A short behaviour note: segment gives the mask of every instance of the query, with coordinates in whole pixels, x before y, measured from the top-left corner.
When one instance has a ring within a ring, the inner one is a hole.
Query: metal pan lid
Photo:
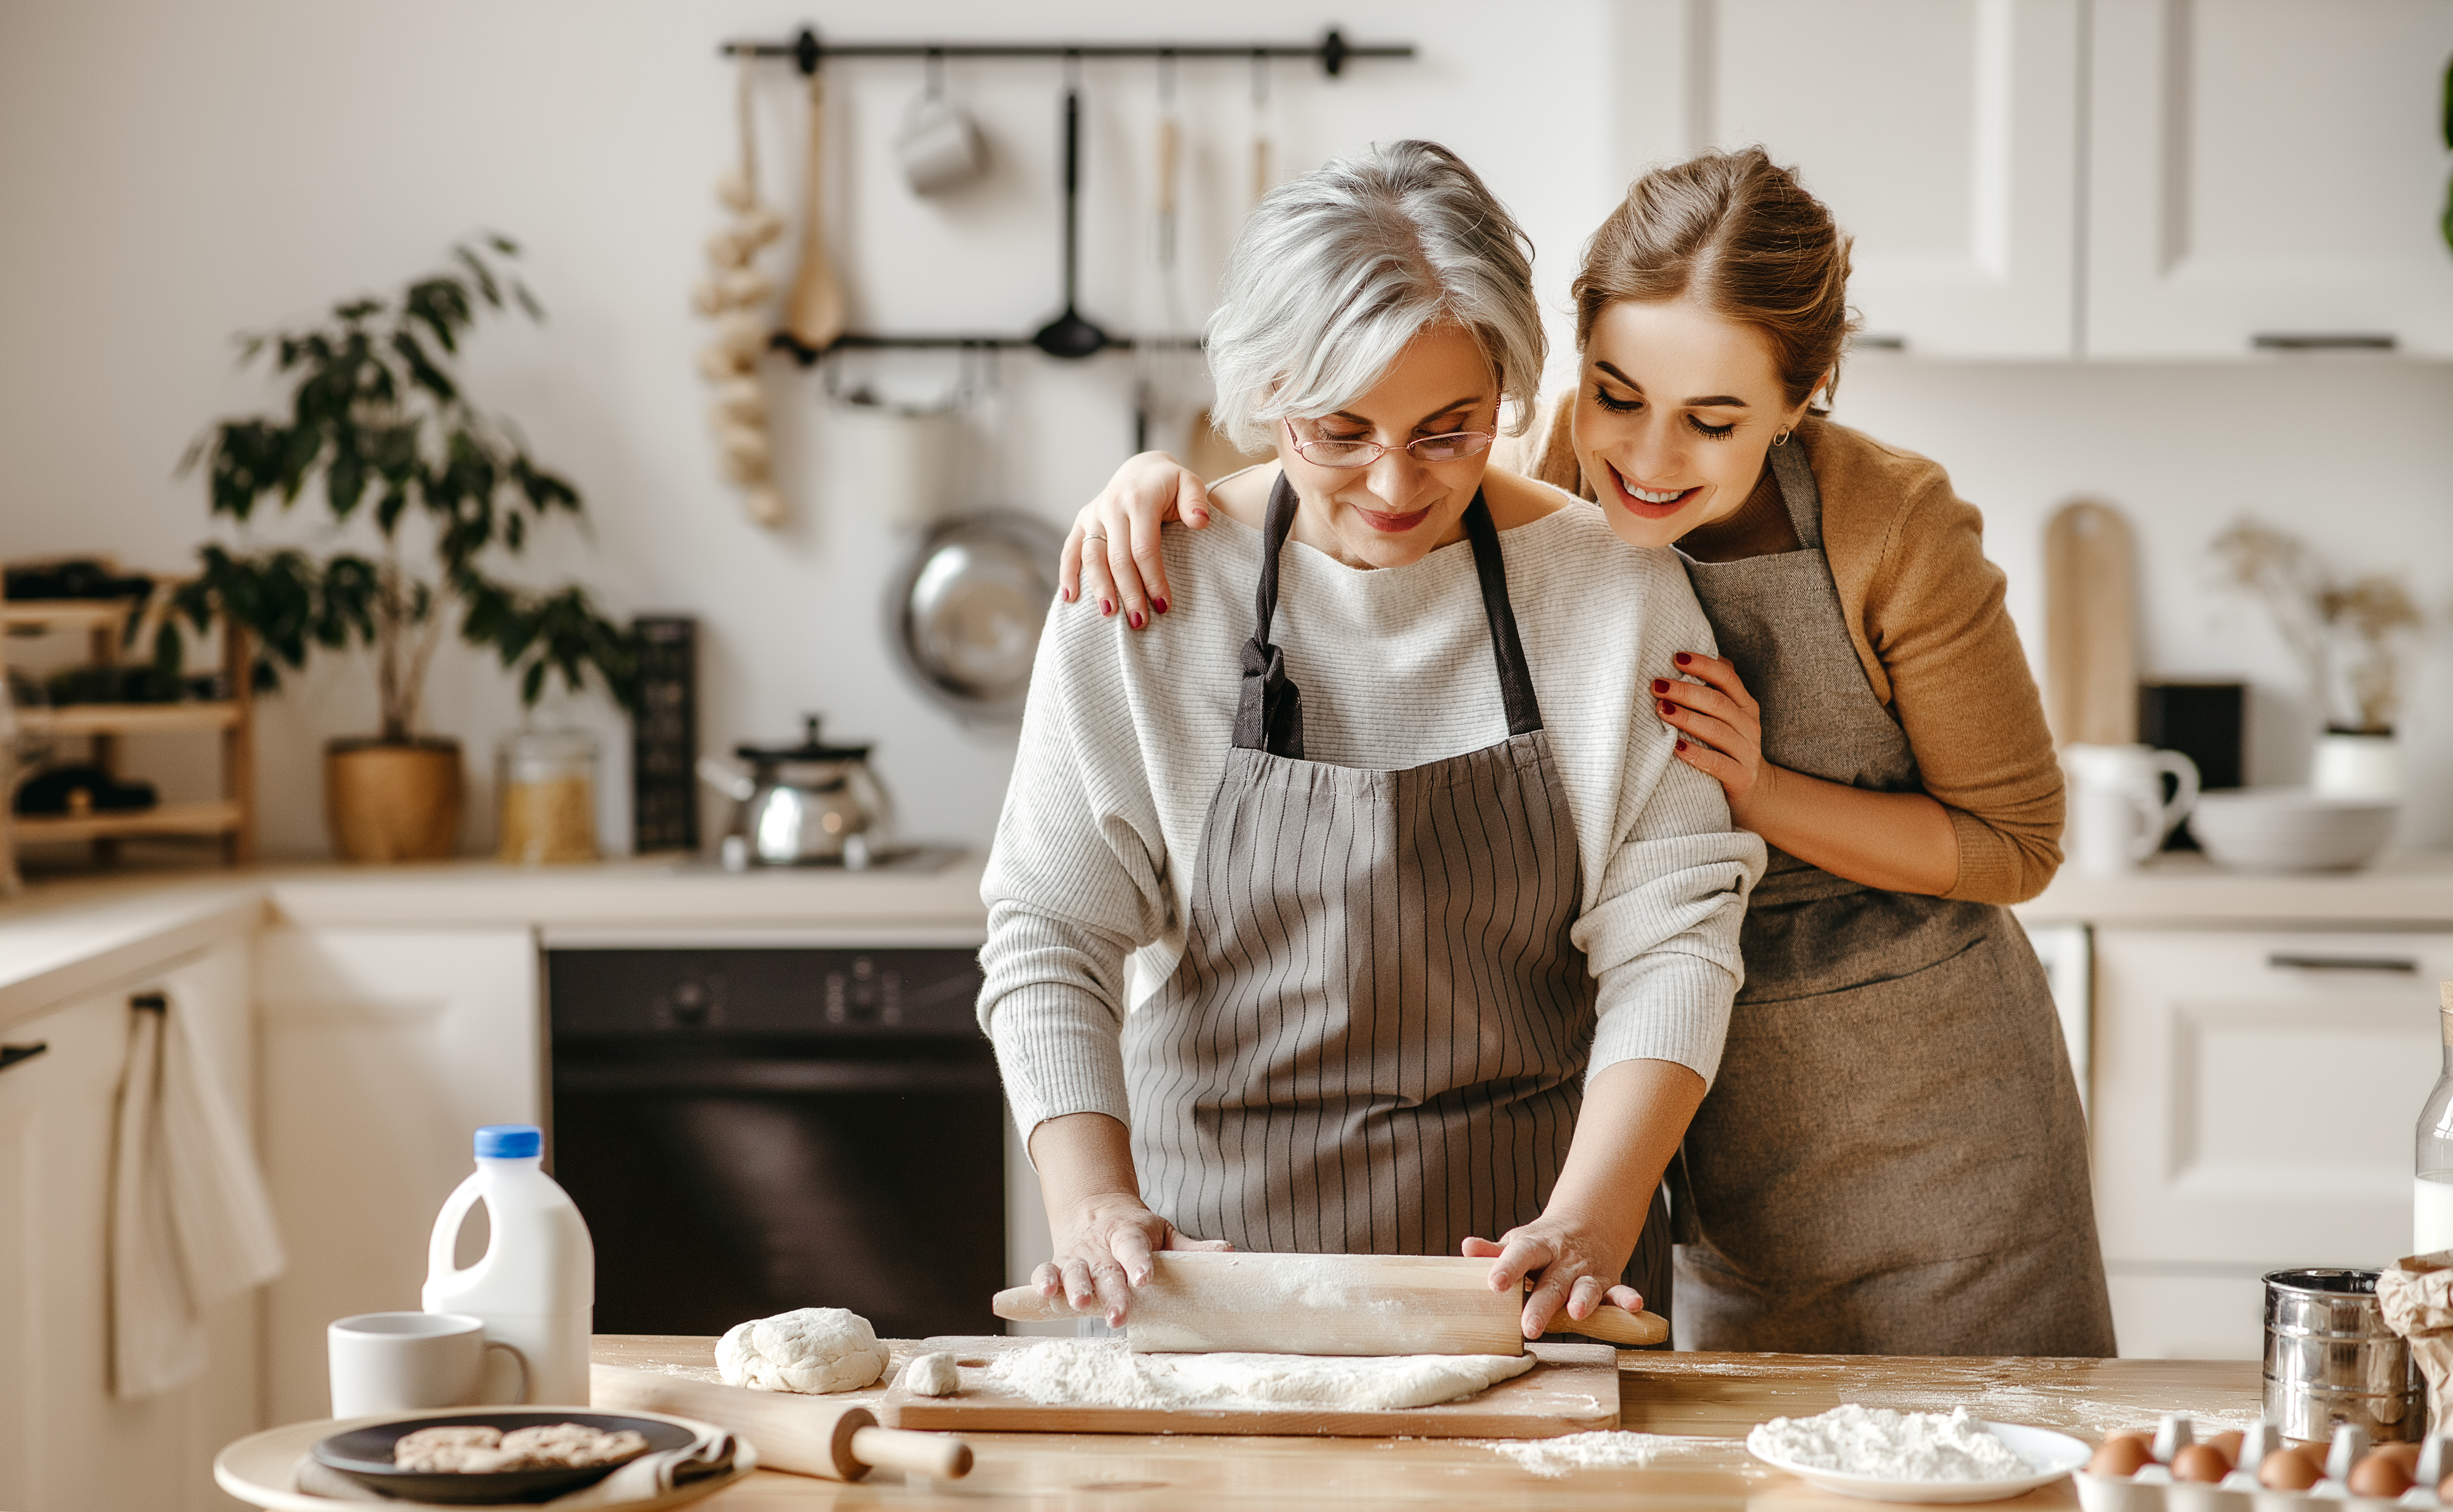
[[[873,748],[873,744],[830,744],[821,737],[822,717],[814,714],[805,716],[805,742],[795,747],[772,747],[745,745],[734,747],[739,760],[764,764],[808,762],[865,760]]]

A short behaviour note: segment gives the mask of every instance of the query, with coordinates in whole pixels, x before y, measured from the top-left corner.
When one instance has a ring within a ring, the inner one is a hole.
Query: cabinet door
[[[2390,337],[2403,352],[2453,355],[2453,261],[2439,230],[2449,168],[2441,134],[2443,72],[2453,47],[2453,8],[2439,0],[2093,0],[2086,348],[2090,355],[2159,359],[2246,356],[2263,345]]]
[[[260,937],[257,963],[268,1177],[291,1257],[290,1272],[269,1289],[267,1344],[270,1413],[275,1422],[324,1416],[329,1411],[325,1328],[331,1320],[360,1312],[417,1309],[425,1273],[428,1236],[442,1202],[471,1169],[470,1132],[484,1123],[543,1123],[536,942],[527,928],[433,930],[280,928]]]
[[[2079,52],[2077,0],[1645,0],[1624,10],[1620,70],[1645,101],[1627,108],[1625,127],[1641,166],[1758,142],[1828,205],[1854,243],[1851,300],[1864,313],[1865,343],[1944,356],[2065,357],[2072,353]]]
[[[2440,1070],[2437,982],[2453,976],[2453,934],[2196,932],[2097,928],[2093,1128],[2094,1177],[2102,1238],[2108,1265],[2168,1272],[2175,1266],[2244,1274],[2291,1265],[2376,1266],[2407,1252],[2411,1243],[2414,1123]]]
[[[204,1375],[180,1389],[140,1402],[123,1403],[110,1396],[108,1221],[117,1100],[127,1054],[131,993],[165,989],[238,1091],[247,1055],[247,950],[234,943],[148,980],[97,994],[0,1030],[0,1044],[46,1045],[44,1053],[0,1071],[0,1506],[40,1512],[136,1508],[193,1509],[236,1506],[210,1482],[209,1460],[221,1445],[260,1426],[255,1297],[225,1303],[207,1319],[208,1361]]]

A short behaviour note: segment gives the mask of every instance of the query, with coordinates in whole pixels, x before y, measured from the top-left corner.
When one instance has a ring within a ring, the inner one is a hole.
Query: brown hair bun
[[[1797,183],[1793,170],[1774,165],[1760,146],[1732,152],[1708,152],[1643,174],[1587,245],[1584,266],[1572,287],[1578,347],[1583,348],[1603,308],[1618,299],[1652,302],[1692,297],[1709,310],[1761,330],[1769,344],[1789,405],[1803,403],[1827,373],[1836,387],[1837,367],[1853,324],[1845,303],[1851,239],[1842,234],[1825,206]]]

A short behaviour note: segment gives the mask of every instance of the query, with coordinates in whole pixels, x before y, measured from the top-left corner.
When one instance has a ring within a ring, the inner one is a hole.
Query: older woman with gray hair
[[[1166,535],[1165,570],[1187,602],[1142,635],[1087,614],[1048,617],[983,896],[990,910],[979,1011],[1043,1185],[1056,1251],[1035,1284],[1117,1323],[1164,1247],[1488,1257],[1494,1290],[1533,1283],[1521,1322],[1528,1339],[1566,1314],[1665,1299],[1668,1247],[1657,1188],[1717,1062],[1741,969],[1737,935],[1763,846],[1732,828],[1719,786],[1675,759],[1649,687],[1711,633],[1674,557],[1623,547],[1599,514],[1550,487],[1484,468],[1510,401],[1521,429],[1546,353],[1525,236],[1475,174],[1444,148],[1408,141],[1326,167],[1269,194],[1239,236],[1208,334],[1221,416],[1278,458],[1214,487],[1218,527]]]

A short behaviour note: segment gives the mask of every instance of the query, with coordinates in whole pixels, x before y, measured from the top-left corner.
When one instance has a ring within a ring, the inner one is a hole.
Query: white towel
[[[133,1401],[172,1389],[194,1378],[206,1363],[205,1311],[280,1274],[286,1263],[265,1183],[246,1130],[188,1021],[162,993],[148,993],[132,999],[129,1053],[120,1091],[112,1179],[110,1249],[112,1389],[117,1400]]]

